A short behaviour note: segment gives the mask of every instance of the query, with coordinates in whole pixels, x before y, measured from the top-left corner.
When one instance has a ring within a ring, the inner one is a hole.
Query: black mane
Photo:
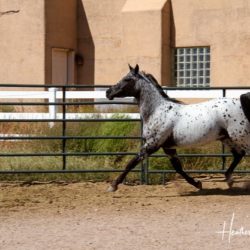
[[[164,91],[163,89],[155,78],[152,74],[145,73],[145,75],[150,81],[157,89],[162,96],[167,100],[175,103],[184,103],[174,98],[170,98]]]

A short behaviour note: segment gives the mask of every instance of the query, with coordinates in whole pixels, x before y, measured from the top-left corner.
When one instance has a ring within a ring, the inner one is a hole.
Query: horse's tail
[[[243,111],[249,122],[250,122],[250,92],[249,92],[245,94],[243,94],[240,96],[240,100]]]

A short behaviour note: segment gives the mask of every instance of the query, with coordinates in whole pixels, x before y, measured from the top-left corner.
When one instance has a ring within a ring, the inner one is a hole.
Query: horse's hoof
[[[107,192],[114,192],[118,189],[117,186],[113,186],[111,185],[107,190]]]
[[[197,181],[196,187],[200,190],[202,190],[202,182],[201,181]]]
[[[227,179],[226,180],[229,188],[232,188],[234,183],[233,178],[231,177]]]

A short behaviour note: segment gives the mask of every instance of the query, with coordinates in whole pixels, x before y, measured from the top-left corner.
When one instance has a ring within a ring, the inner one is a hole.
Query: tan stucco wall
[[[246,85],[250,86],[250,13],[250,0],[172,0],[172,7],[174,24],[173,25],[173,32],[175,36],[175,47],[202,46],[207,45],[211,46],[211,86],[242,86]]]
[[[44,51],[45,45],[44,36],[45,32],[44,21],[44,0],[0,0],[0,76],[0,83],[44,84],[45,81],[44,76]]]
[[[71,49],[83,56],[84,64],[76,66],[75,83],[84,84],[111,84],[117,82],[128,70],[127,64],[139,64],[143,70],[153,74],[163,85],[172,85],[173,60],[172,53],[174,47],[205,46],[211,46],[211,86],[250,85],[250,0],[132,0],[4,0],[0,0],[0,83],[35,83],[40,84],[51,83],[52,57],[52,48],[62,48]]]
[[[172,78],[173,64],[172,52],[174,47],[211,46],[211,86],[249,85],[250,73],[250,28],[250,0],[244,0],[130,0],[103,0],[97,6],[95,0],[82,0],[85,16],[88,24],[84,31],[80,29],[79,42],[79,49],[85,56],[85,65],[80,73],[80,79],[86,79],[83,83],[91,82],[108,84],[114,82],[127,72],[127,63],[139,63],[142,69],[154,74],[157,79],[164,85],[170,85],[174,82]],[[89,78],[85,77],[91,72]]]
[[[45,41],[46,47],[46,52],[45,56],[46,64],[46,83],[50,84],[52,81],[52,49],[55,48],[71,49],[72,50],[77,51],[77,0],[46,0],[45,3],[46,37],[45,35],[46,43]],[[74,80],[77,82],[77,79]]]
[[[123,52],[125,61],[135,64],[138,63],[142,69],[153,74],[157,78],[159,82],[166,84],[170,81],[170,75],[168,69],[170,66],[170,42],[169,38],[170,32],[170,9],[166,0],[127,0],[122,10],[123,41]]]
[[[121,10],[126,0],[104,0],[100,1],[92,0],[80,0],[78,7],[78,14],[79,18],[78,27],[78,50],[83,55],[84,61],[83,67],[78,68],[78,82],[84,84],[106,84],[115,83],[124,73],[124,67],[127,73],[127,66],[124,60],[122,48],[123,33]]]
[[[78,8],[78,16],[80,17],[78,21],[78,49],[84,58],[84,65],[78,72],[78,83],[112,84],[119,80],[124,74],[128,72],[128,63],[134,65],[138,62],[143,70],[153,73],[160,82],[170,82],[170,67],[170,52],[169,39],[162,42],[162,36],[169,38],[170,28],[169,24],[170,10],[166,0],[105,0],[99,1],[97,5],[95,0],[80,0],[81,4]],[[162,58],[162,50],[167,55]],[[162,65],[166,66],[163,69]]]

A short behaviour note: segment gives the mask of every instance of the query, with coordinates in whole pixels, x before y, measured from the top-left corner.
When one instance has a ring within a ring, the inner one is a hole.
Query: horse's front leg
[[[172,165],[176,171],[178,173],[189,183],[199,189],[202,189],[202,183],[200,181],[196,181],[191,177],[183,170],[181,162],[177,156],[177,153],[175,149],[171,149],[163,147],[164,152],[170,157],[170,162],[171,160]]]
[[[151,147],[146,145],[141,148],[140,153],[139,153],[132,159],[130,161],[125,168],[125,170],[119,175],[117,179],[113,181],[111,185],[108,189],[107,191],[110,192],[114,192],[118,189],[118,185],[123,182],[128,173],[134,168],[135,168],[138,163],[143,160],[146,156],[151,154],[158,150],[158,147],[152,146]]]

